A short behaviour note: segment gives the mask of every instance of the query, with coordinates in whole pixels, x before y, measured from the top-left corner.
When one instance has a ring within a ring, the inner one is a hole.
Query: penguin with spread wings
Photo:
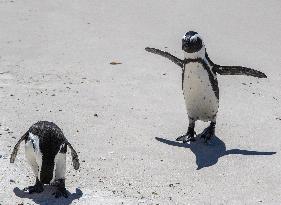
[[[215,134],[216,117],[219,105],[219,88],[217,78],[217,74],[224,75],[244,75],[262,78],[268,78],[265,74],[259,71],[250,68],[239,66],[223,66],[213,63],[207,54],[205,46],[201,37],[197,32],[189,31],[182,37],[182,49],[184,53],[184,61],[167,52],[154,48],[145,47],[145,50],[152,53],[160,55],[170,60],[182,68],[182,88],[185,100],[186,107],[189,120],[189,125],[186,134],[177,138],[176,140],[185,143],[189,141],[195,141],[195,133],[194,129],[196,120],[201,120],[206,122],[210,121],[210,125],[204,130],[201,136],[206,142],[212,138]]]

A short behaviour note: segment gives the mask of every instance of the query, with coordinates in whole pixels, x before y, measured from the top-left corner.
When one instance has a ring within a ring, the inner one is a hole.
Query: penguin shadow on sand
[[[239,155],[273,155],[277,153],[275,152],[265,152],[255,151],[236,149],[226,150],[226,147],[224,142],[216,136],[212,137],[208,144],[204,143],[204,139],[201,138],[201,136],[204,131],[196,137],[196,141],[188,143],[184,143],[166,139],[157,137],[154,138],[158,141],[172,146],[188,148],[193,152],[196,158],[197,170],[199,170],[205,167],[213,166],[217,163],[219,158],[225,156],[234,154]]]
[[[74,193],[70,193],[68,190],[68,196],[66,199],[65,197],[55,198],[56,197],[52,194],[55,192],[56,188],[49,185],[45,185],[44,187],[44,191],[40,193],[34,193],[30,194],[27,192],[18,188],[19,187],[15,187],[13,191],[17,197],[22,198],[27,198],[33,200],[34,203],[42,205],[48,205],[55,204],[64,205],[68,205],[72,203],[72,201],[78,199],[82,197],[83,193],[79,188],[76,188],[76,192]]]

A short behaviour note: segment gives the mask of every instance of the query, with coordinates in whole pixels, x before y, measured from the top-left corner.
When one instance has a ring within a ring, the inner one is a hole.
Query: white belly
[[[42,154],[39,148],[39,140],[38,136],[34,135],[31,133],[29,133],[29,137],[25,145],[25,153],[27,160],[31,167],[36,177],[40,180],[40,173],[42,165]]]
[[[216,97],[209,79],[208,73],[207,72],[200,63],[193,62],[186,65],[184,77],[183,89],[186,106],[188,116],[196,120],[200,120],[207,121],[215,119],[217,111],[218,111],[219,101]]]
[[[65,179],[66,165],[66,153],[61,153],[59,151],[55,157],[55,164],[54,168],[53,179],[52,178],[51,182],[54,182],[54,180],[61,179]],[[61,149],[63,145],[64,147],[64,143],[62,146],[61,144]]]

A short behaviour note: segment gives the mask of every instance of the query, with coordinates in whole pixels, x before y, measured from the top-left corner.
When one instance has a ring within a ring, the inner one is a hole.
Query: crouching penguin
[[[78,170],[80,166],[78,156],[76,152],[72,146],[65,137],[61,129],[55,124],[51,122],[45,121],[39,121],[31,126],[27,132],[22,136],[15,146],[11,155],[10,159],[10,163],[14,163],[21,141],[25,141],[25,153],[27,160],[31,167],[36,177],[36,181],[34,186],[29,186],[23,190],[32,193],[39,193],[43,191],[43,184],[49,184],[58,188],[54,194],[56,198],[61,196],[68,197],[65,185],[66,158],[67,146],[71,149],[72,160],[74,169]]]

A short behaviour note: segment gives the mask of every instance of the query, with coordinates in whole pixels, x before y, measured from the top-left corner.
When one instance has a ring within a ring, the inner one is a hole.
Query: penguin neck
[[[184,52],[184,58],[187,59],[205,59],[205,55],[206,51],[205,52],[205,47],[203,46],[199,51],[191,53]]]

